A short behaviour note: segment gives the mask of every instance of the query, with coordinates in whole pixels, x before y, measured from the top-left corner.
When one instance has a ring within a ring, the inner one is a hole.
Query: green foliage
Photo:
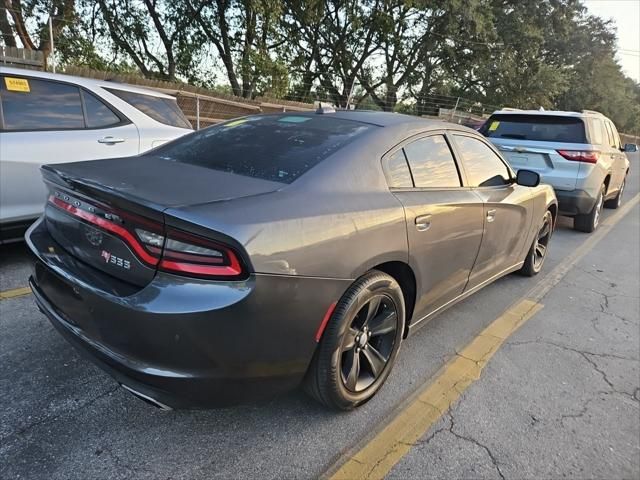
[[[337,105],[420,114],[437,114],[439,108],[451,108],[459,96],[463,98],[459,108],[487,111],[498,105],[539,109],[598,110],[613,119],[621,131],[640,132],[640,85],[625,77],[615,59],[616,32],[610,23],[589,15],[580,0],[154,0],[6,0],[0,10],[0,42],[49,51],[48,20],[53,19],[57,61],[62,64],[120,71],[138,71],[146,77],[183,81],[243,97],[267,96],[302,101],[330,101]]]

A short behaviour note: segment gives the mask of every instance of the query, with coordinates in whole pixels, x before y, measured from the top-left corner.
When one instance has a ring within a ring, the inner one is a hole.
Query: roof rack
[[[521,109],[512,107],[502,107],[501,110],[504,111],[521,111]]]
[[[603,114],[597,111],[592,110],[588,110],[584,109],[583,108],[582,113],[587,114],[593,114],[602,116]]]

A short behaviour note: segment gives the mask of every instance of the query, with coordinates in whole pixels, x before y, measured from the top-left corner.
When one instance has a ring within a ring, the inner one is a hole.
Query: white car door
[[[139,136],[136,126],[91,93],[72,84],[48,80],[5,75],[0,81],[0,94],[2,117],[0,133],[0,223],[4,224],[32,219],[42,213],[46,197],[46,191],[38,169],[42,164],[67,162],[137,155],[139,151]]]

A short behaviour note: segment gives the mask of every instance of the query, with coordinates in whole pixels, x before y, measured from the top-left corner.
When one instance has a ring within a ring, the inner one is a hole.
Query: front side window
[[[508,169],[496,153],[480,140],[471,137],[459,135],[454,135],[456,146],[461,156],[464,167],[470,186],[477,187],[482,187],[501,186],[511,183],[511,176]]]
[[[192,129],[191,125],[182,112],[174,99],[165,98],[117,89],[106,88],[106,90],[158,122],[171,126]]]
[[[410,143],[404,147],[416,188],[448,188],[460,186],[460,180],[453,156],[447,143],[443,135],[436,135],[423,138]]]
[[[4,75],[0,81],[0,99],[2,103],[3,125],[3,130],[56,130],[83,129],[85,125],[79,88],[75,86],[44,80]]]
[[[284,115],[259,115],[237,119],[186,135],[154,150],[152,154],[166,161],[189,164],[245,176],[284,183],[290,183],[364,133],[378,127],[368,124],[336,118],[328,115]]]

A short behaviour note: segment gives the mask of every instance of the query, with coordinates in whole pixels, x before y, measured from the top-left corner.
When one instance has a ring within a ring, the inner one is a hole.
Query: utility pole
[[[196,94],[196,130],[199,130],[200,128],[200,99],[199,95]]]
[[[49,56],[51,57],[51,61],[52,69],[53,73],[56,73],[56,67],[54,55],[55,55],[54,43],[53,34],[52,21],[52,17],[50,14],[49,19],[49,27],[50,45],[50,49]]]
[[[457,99],[454,107],[451,114],[450,122],[452,122],[455,115],[460,101],[460,97],[457,97]]]

